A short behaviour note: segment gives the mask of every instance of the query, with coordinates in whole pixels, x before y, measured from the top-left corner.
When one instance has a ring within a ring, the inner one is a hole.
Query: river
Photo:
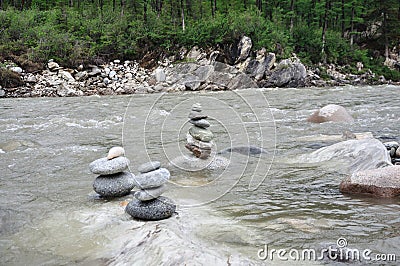
[[[339,141],[323,135],[341,135],[344,130],[355,132],[370,132],[381,141],[400,141],[400,86],[373,86],[349,87],[286,89],[264,89],[223,92],[113,96],[100,97],[0,99],[0,161],[2,172],[0,179],[0,265],[177,265],[186,263],[190,265],[243,265],[273,263],[280,265],[283,261],[259,261],[258,251],[267,245],[273,249],[298,249],[313,248],[317,250],[336,243],[338,238],[346,238],[349,247],[361,250],[371,249],[372,254],[400,252],[400,199],[383,200],[360,196],[342,195],[338,189],[341,179],[350,174],[346,163],[334,161],[316,163],[298,162],[298,157]],[[155,222],[135,221],[124,213],[124,206],[131,196],[113,200],[102,200],[91,190],[95,176],[87,170],[90,162],[105,155],[110,147],[124,145],[131,163],[130,170],[136,174],[138,165],[149,160],[160,160],[173,174],[166,194],[178,204],[177,212],[171,219]],[[235,153],[226,154],[232,161],[227,170],[193,170],[170,166],[172,158],[186,153],[183,141],[188,128],[187,117],[191,104],[201,102],[205,113],[209,114],[218,150],[232,145],[248,145],[263,146],[269,153],[259,156],[247,156]],[[304,121],[316,109],[330,103],[341,104],[348,109],[356,121],[350,125],[335,123],[313,124]],[[316,264],[334,263],[324,260],[312,262]]]

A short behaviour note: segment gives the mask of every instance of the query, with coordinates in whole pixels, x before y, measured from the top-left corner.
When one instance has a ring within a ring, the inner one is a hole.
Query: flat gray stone
[[[189,122],[194,125],[198,127],[205,128],[206,128],[210,127],[210,123],[205,119],[201,119],[197,120],[190,119]]]
[[[126,207],[124,211],[133,217],[138,219],[145,220],[160,220],[168,218],[172,216],[176,210],[176,206],[173,201],[168,198],[161,196],[159,198],[147,201],[141,201],[134,198]]]
[[[188,118],[192,120],[198,120],[207,118],[208,116],[204,114],[201,112],[195,111],[191,111],[189,114]]]
[[[159,161],[152,161],[143,164],[138,167],[138,171],[141,173],[145,173],[156,170],[160,168],[161,164]]]
[[[161,168],[154,171],[149,172],[137,175],[134,180],[136,186],[142,189],[153,188],[158,187],[164,184],[169,180],[170,176],[170,172],[165,168]]]
[[[111,175],[101,175],[96,178],[93,184],[94,191],[103,197],[119,197],[127,195],[130,193],[134,186],[134,175],[128,172],[124,172]]]
[[[118,157],[111,160],[109,160],[105,157],[96,160],[91,163],[90,163],[89,167],[90,171],[94,174],[107,175],[109,175],[125,171],[128,167],[129,163],[129,160],[125,157]]]
[[[134,195],[135,198],[141,201],[146,201],[151,200],[157,198],[163,194],[167,189],[167,187],[165,184],[159,187],[141,190],[135,192]]]
[[[209,142],[213,140],[214,137],[212,132],[210,130],[202,128],[196,126],[192,126],[189,130],[189,134],[195,139],[205,142]]]

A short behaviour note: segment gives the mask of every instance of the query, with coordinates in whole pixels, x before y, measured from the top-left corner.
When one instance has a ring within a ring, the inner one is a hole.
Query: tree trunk
[[[216,7],[216,0],[210,0],[211,5],[212,17],[214,18],[215,17]]]
[[[259,11],[262,11],[262,0],[256,0],[256,6]]]
[[[21,3],[21,10],[23,10],[24,9],[25,1],[26,0],[22,0]]]
[[[389,57],[389,44],[387,30],[387,10],[386,5],[383,10],[383,34],[384,38],[385,52],[385,59],[387,60]]]
[[[344,38],[345,32],[345,0],[342,0],[341,3],[341,32],[342,38]]]
[[[350,25],[351,23],[350,32],[351,30],[350,35],[350,45],[353,46],[354,40],[354,33],[353,35],[354,29],[354,22],[355,10],[354,3],[353,3],[351,11],[351,18]]]
[[[294,16],[295,16],[294,12],[294,8],[295,0],[291,0],[290,9],[291,14],[290,19],[290,33],[294,32],[293,31],[294,23]]]
[[[181,12],[182,26],[182,30],[185,31],[185,20],[184,9],[184,5],[183,0],[179,1],[181,2]]]
[[[144,0],[143,3],[143,19],[146,24],[147,22],[147,0]]]
[[[203,1],[200,1],[200,19],[204,18],[203,17]]]
[[[326,34],[328,22],[328,12],[330,4],[330,0],[326,0],[324,17],[323,20],[322,40],[322,44],[321,57],[323,63],[326,64],[327,62],[327,57],[325,49],[326,43]]]
[[[125,6],[125,1],[127,0],[121,0],[120,3],[121,11],[120,12],[121,16],[124,16]]]

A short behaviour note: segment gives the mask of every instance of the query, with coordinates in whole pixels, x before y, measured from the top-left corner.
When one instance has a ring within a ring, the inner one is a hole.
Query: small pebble
[[[121,157],[119,156],[124,156],[125,153],[124,148],[120,147],[114,147],[110,149],[107,156],[107,159],[110,160],[114,158]]]
[[[194,105],[193,103],[191,110],[194,111],[201,112],[202,111],[202,107],[201,104],[197,103],[195,103]]]

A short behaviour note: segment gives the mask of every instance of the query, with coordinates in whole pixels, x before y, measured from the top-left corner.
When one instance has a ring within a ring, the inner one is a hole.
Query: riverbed
[[[332,161],[316,163],[301,162],[296,158],[341,140],[327,136],[340,136],[345,129],[354,132],[370,132],[381,141],[400,141],[400,86],[380,86],[284,89],[255,89],[207,93],[193,92],[123,96],[7,99],[0,99],[0,163],[3,170],[0,181],[0,265],[128,265],[225,264],[241,265],[272,263],[258,259],[258,251],[266,246],[275,249],[320,249],[336,243],[337,239],[345,237],[350,248],[371,249],[374,254],[399,252],[400,240],[400,199],[381,200],[362,196],[350,196],[339,193],[339,182],[351,172],[344,161]],[[124,213],[124,206],[133,196],[112,200],[101,199],[93,192],[92,185],[95,176],[88,171],[88,163],[105,155],[110,147],[121,145],[125,147],[131,170],[135,175],[137,166],[149,160],[158,160],[171,171],[172,177],[167,195],[177,203],[177,213],[170,219],[157,222],[136,221]],[[191,170],[170,165],[174,158],[188,153],[183,146],[188,127],[187,118],[191,104],[200,102],[209,116],[218,150],[234,145],[253,145],[262,147],[269,152],[262,155],[248,156],[236,153],[225,154],[232,161],[226,170]],[[355,119],[352,125],[337,123],[312,124],[305,122],[306,118],[318,108],[331,103],[339,104],[347,108]],[[333,262],[324,260],[313,263],[322,264]],[[279,265],[283,263],[277,259],[271,262]]]

